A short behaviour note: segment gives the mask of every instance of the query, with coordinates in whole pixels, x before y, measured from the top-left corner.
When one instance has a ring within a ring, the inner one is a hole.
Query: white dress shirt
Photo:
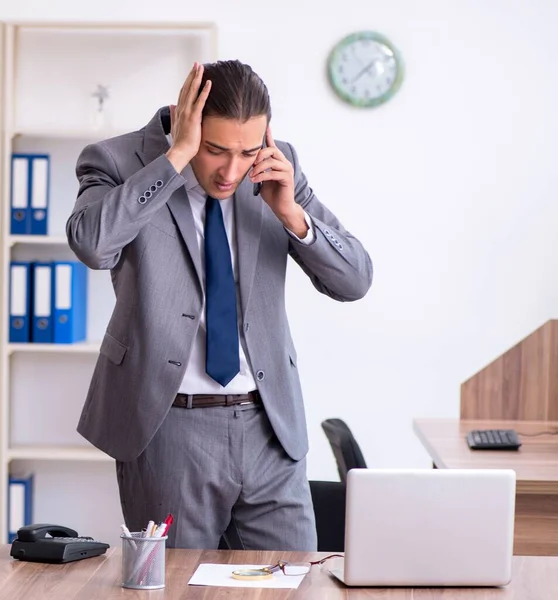
[[[243,330],[241,320],[236,242],[236,230],[234,222],[234,212],[233,207],[234,195],[224,200],[220,200],[223,217],[230,248],[234,277],[236,282],[239,341],[239,349],[240,369],[236,376],[224,387],[207,375],[205,368],[206,352],[205,297],[199,327],[195,337],[183,380],[179,389],[179,393],[186,394],[245,394],[256,389],[256,384],[243,347]],[[202,268],[203,287],[205,291],[205,267],[204,234],[206,193],[198,183],[190,164],[181,173],[186,179],[186,188],[193,216]],[[303,244],[310,244],[314,238],[313,226],[309,217],[305,212],[305,217],[309,227],[305,238],[299,238],[287,229],[286,231]]]

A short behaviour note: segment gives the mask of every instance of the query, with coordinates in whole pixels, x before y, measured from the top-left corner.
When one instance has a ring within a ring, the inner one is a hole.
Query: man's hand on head
[[[204,66],[196,62],[187,77],[180,92],[177,105],[171,105],[171,123],[172,145],[166,154],[167,157],[179,174],[197,153],[200,147],[201,137],[202,112],[211,88],[211,81],[207,80],[200,92]]]

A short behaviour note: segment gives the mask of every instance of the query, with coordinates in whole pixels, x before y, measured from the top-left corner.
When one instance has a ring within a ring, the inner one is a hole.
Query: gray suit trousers
[[[232,548],[260,550],[301,551],[315,551],[317,546],[314,514],[306,471],[306,458],[296,461],[289,457],[275,435],[262,405],[186,409],[173,407],[147,448],[135,460],[115,462],[124,518],[130,531],[139,531],[146,526],[149,520],[162,521],[170,511],[176,519],[169,532],[168,547],[210,549],[217,548],[222,534]]]

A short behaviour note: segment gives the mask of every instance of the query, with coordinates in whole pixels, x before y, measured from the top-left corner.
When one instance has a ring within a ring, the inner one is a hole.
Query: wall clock
[[[391,42],[385,37],[373,31],[360,31],[347,36],[337,43],[330,52],[327,61],[328,78],[333,89],[340,98],[354,106],[363,107],[375,107],[387,101],[398,91],[403,79],[403,64],[400,54]]]

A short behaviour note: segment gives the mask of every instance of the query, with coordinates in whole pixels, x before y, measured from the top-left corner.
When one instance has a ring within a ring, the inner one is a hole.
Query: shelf
[[[103,140],[130,132],[130,130],[119,130],[109,129],[105,130],[73,129],[68,130],[60,129],[31,129],[27,130],[20,130],[6,133],[9,139],[13,139],[19,137],[25,137],[45,139],[76,140],[80,140],[92,142]]]
[[[56,460],[79,461],[97,461],[106,462],[114,460],[114,459],[96,448],[92,447],[83,447],[29,446],[11,448],[8,451],[8,456],[10,460],[18,459],[35,460]]]
[[[8,344],[8,353],[10,354],[18,352],[23,353],[92,353],[90,354],[98,353],[100,348],[100,342],[77,342],[79,343],[67,344],[52,344],[30,343],[14,343]]]
[[[73,33],[76,29],[82,35],[115,35],[145,35],[154,36],[183,35],[187,32],[193,32],[197,30],[213,31],[217,29],[214,22],[206,21],[190,21],[186,23],[166,22],[157,22],[154,27],[143,22],[100,22],[68,21],[61,23],[50,23],[42,21],[24,21],[16,25],[25,32],[35,29],[52,34],[58,34]],[[10,26],[13,21],[6,21]]]
[[[94,27],[27,27],[23,24],[9,30],[14,52],[8,84],[9,96],[13,101],[13,109],[4,124],[7,131],[27,135],[66,138],[101,139],[142,128],[160,107],[177,98],[194,61],[203,62],[214,60],[216,56],[216,28],[212,23],[194,25],[178,24],[173,27],[149,27],[146,23],[133,27],[104,26]],[[105,119],[101,125],[97,120],[99,85],[108,90],[104,105]],[[144,89],[149,89],[149,93],[137,93]]]
[[[10,235],[8,238],[8,242],[11,247],[17,244],[24,244],[37,245],[41,244],[50,245],[69,245],[66,236],[36,235]]]

